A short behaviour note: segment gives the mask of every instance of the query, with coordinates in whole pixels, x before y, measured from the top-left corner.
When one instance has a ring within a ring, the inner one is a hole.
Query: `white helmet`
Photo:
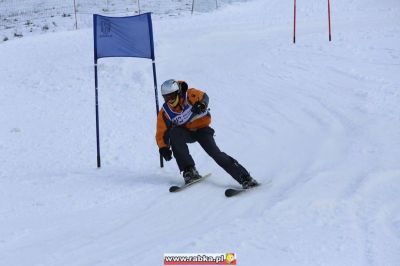
[[[161,85],[161,93],[163,96],[174,92],[179,92],[180,88],[177,82],[173,79],[170,79],[166,81]]]

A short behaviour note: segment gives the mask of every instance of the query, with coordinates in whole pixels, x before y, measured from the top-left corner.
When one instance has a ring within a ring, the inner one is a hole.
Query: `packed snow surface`
[[[212,172],[212,176],[187,190],[174,194],[168,192],[169,186],[183,181],[173,160],[160,169],[158,149],[154,138],[156,118],[151,61],[142,59],[117,58],[99,59],[99,92],[102,169],[96,169],[95,114],[93,52],[93,34],[90,28],[31,36],[0,43],[0,265],[162,265],[163,253],[236,252],[239,265],[400,265],[400,2],[396,0],[332,0],[332,42],[328,41],[327,1],[298,1],[296,45],[292,43],[293,3],[279,0],[255,1],[233,5],[211,13],[191,16],[155,18],[153,22],[158,82],[173,78],[186,80],[190,86],[206,91],[210,97],[210,105],[217,142],[221,149],[238,160],[264,185],[251,192],[229,199],[223,195],[224,189],[238,185],[196,144],[189,145],[200,173]]]

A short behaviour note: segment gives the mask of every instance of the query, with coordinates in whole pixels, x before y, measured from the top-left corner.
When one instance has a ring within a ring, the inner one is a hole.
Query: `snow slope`
[[[217,142],[224,151],[236,158],[262,183],[272,182],[251,193],[227,200],[223,195],[224,188],[237,184],[194,143],[190,147],[200,173],[213,172],[207,181],[181,193],[169,194],[168,186],[182,181],[174,162],[169,162],[162,170],[158,165],[158,152],[155,142],[155,110],[151,63],[145,60],[126,58],[101,59],[99,66],[100,120],[103,167],[96,170],[93,53],[92,29],[33,36],[2,43],[0,47],[0,126],[0,265],[162,265],[163,253],[184,252],[237,252],[239,265],[398,265],[400,261],[400,76],[400,16],[400,2],[393,0],[374,1],[338,0],[332,3],[333,42],[328,42],[326,4],[315,0],[298,4],[298,28],[296,45],[292,44],[292,3],[277,0],[258,1],[234,5],[214,13],[190,17],[154,19],[158,78],[159,83],[169,78],[186,79],[191,86],[208,91]]]

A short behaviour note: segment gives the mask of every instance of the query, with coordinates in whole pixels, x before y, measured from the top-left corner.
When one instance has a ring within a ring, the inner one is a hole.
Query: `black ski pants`
[[[214,159],[217,164],[221,167],[236,180],[240,183],[242,183],[242,177],[248,174],[247,170],[233,158],[220,150],[217,145],[214,139],[214,130],[210,127],[206,127],[198,129],[195,132],[183,127],[175,127],[170,130],[170,138],[172,150],[180,171],[184,171],[188,167],[195,166],[195,162],[190,154],[187,143],[193,143],[197,141],[210,157]]]

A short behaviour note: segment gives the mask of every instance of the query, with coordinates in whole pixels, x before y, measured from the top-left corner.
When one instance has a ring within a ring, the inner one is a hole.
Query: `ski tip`
[[[172,186],[169,188],[169,192],[176,192],[181,189],[180,188],[179,186]]]
[[[225,192],[225,196],[227,197],[231,197],[240,193],[245,190],[241,189],[226,189]]]
[[[252,190],[260,186],[261,184],[262,183],[258,183],[258,184],[252,187],[248,188],[244,189],[246,188],[229,188],[225,190],[225,196],[227,197],[231,197],[246,191]]]
[[[225,195],[226,197],[230,197],[230,193],[228,188],[226,191],[225,189]]]
[[[211,176],[211,173],[209,173],[205,175],[201,177],[201,178],[194,181],[190,183],[187,183],[183,184],[180,186],[175,185],[170,187],[169,190],[169,192],[177,192],[183,190],[183,189],[188,187],[203,180],[208,177]]]

